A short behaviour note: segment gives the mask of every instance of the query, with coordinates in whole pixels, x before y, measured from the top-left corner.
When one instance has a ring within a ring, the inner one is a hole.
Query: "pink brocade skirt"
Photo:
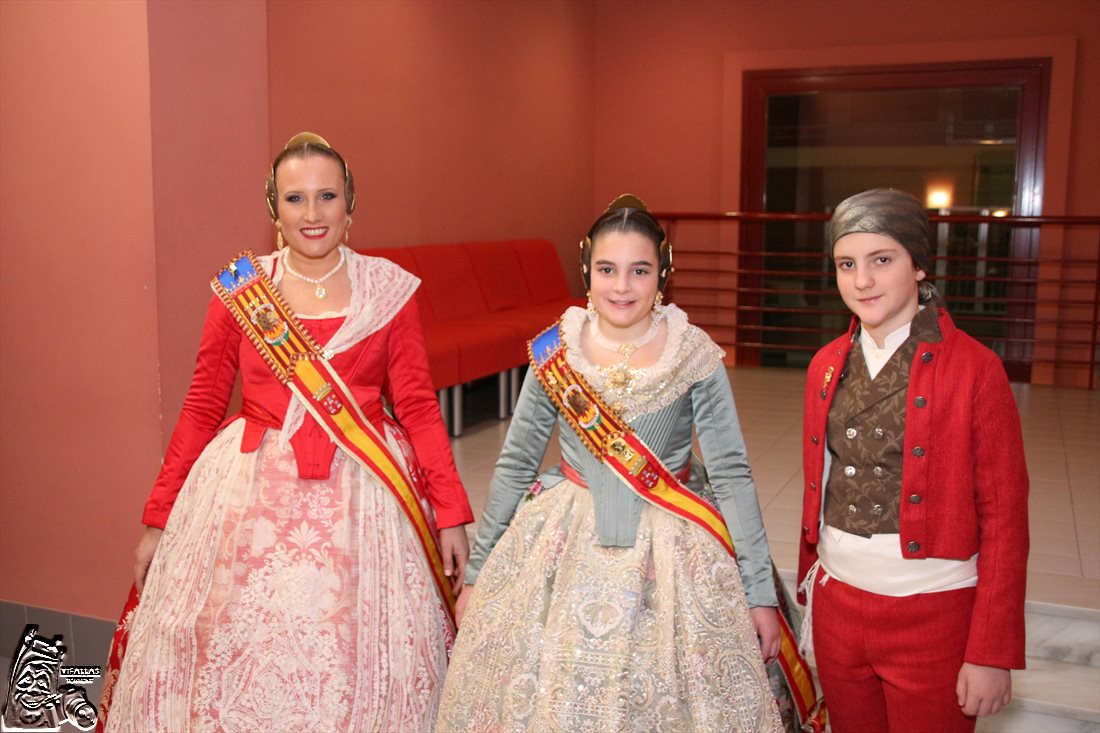
[[[437,708],[451,633],[419,542],[391,494],[375,476],[338,452],[328,480],[300,480],[290,448],[278,446],[279,432],[269,431],[256,453],[239,452],[241,420],[219,433],[195,464],[179,496],[155,556],[140,604],[122,621],[128,638],[117,677],[105,680],[104,701],[109,700],[108,731],[428,731]]]

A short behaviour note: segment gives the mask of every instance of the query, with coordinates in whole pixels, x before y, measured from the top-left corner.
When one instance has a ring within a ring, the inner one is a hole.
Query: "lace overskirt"
[[[436,725],[437,733],[477,731],[661,732],[694,731],[782,731],[778,710],[769,687],[735,561],[704,531],[654,507],[645,506],[634,547],[599,547],[589,492],[567,480],[523,504],[482,569],[456,643]]]
[[[431,727],[445,671],[450,632],[422,551],[406,519],[385,487],[371,474],[338,451],[328,480],[299,480],[293,455],[270,430],[257,452],[242,454],[239,449],[243,421],[234,422],[214,439],[192,469],[173,510],[151,567],[142,599],[129,622],[129,638],[108,719],[108,731],[425,731]]]

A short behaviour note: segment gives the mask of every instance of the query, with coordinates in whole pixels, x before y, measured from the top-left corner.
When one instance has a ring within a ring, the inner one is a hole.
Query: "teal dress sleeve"
[[[478,531],[466,568],[465,580],[466,584],[474,584],[481,569],[490,552],[507,528],[528,489],[538,476],[539,469],[557,419],[557,410],[533,372],[529,371],[522,386],[508,432],[494,471]]]
[[[726,370],[720,365],[711,375],[693,385],[691,395],[695,426],[709,482],[734,544],[748,605],[753,607],[778,605],[772,574],[772,565],[758,500],[747,457],[747,452]]]

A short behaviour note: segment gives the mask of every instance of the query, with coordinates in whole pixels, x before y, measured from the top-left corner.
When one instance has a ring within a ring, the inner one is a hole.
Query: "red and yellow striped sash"
[[[625,483],[646,501],[698,525],[714,536],[730,555],[734,554],[733,543],[723,519],[717,510],[683,485],[643,442],[628,424],[619,417],[569,364],[562,348],[557,324],[528,343],[529,357],[536,374],[547,393],[589,451],[606,465]]]
[[[450,580],[444,574],[442,556],[428,520],[407,476],[381,436],[362,412],[349,389],[324,357],[321,349],[290,309],[262,268],[257,264],[251,251],[244,251],[212,279],[211,287],[226,306],[244,333],[279,380],[289,388],[339,448],[382,481],[409,520],[424,551],[436,586],[452,624],[455,600]]]

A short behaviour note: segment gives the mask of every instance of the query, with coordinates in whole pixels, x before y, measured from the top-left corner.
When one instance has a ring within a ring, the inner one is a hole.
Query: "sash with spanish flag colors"
[[[594,389],[568,364],[560,331],[560,323],[556,323],[528,342],[528,354],[533,370],[546,392],[587,449],[645,501],[695,524],[714,537],[731,556],[736,558],[734,546],[723,517],[716,509],[682,484],[648,447],[627,423],[611,410]],[[824,703],[820,700],[806,661],[798,651],[798,645],[790,625],[784,614],[777,609],[780,631],[780,650],[778,659],[795,705],[801,730],[819,733],[824,730],[827,719]]]
[[[361,411],[350,390],[322,354],[322,350],[292,312],[263,269],[257,264],[251,251],[244,251],[211,280],[211,286],[278,379],[289,388],[339,448],[383,482],[409,520],[423,548],[437,589],[453,627],[455,599],[450,581],[444,574],[442,556],[428,520],[409,479],[381,436]]]

